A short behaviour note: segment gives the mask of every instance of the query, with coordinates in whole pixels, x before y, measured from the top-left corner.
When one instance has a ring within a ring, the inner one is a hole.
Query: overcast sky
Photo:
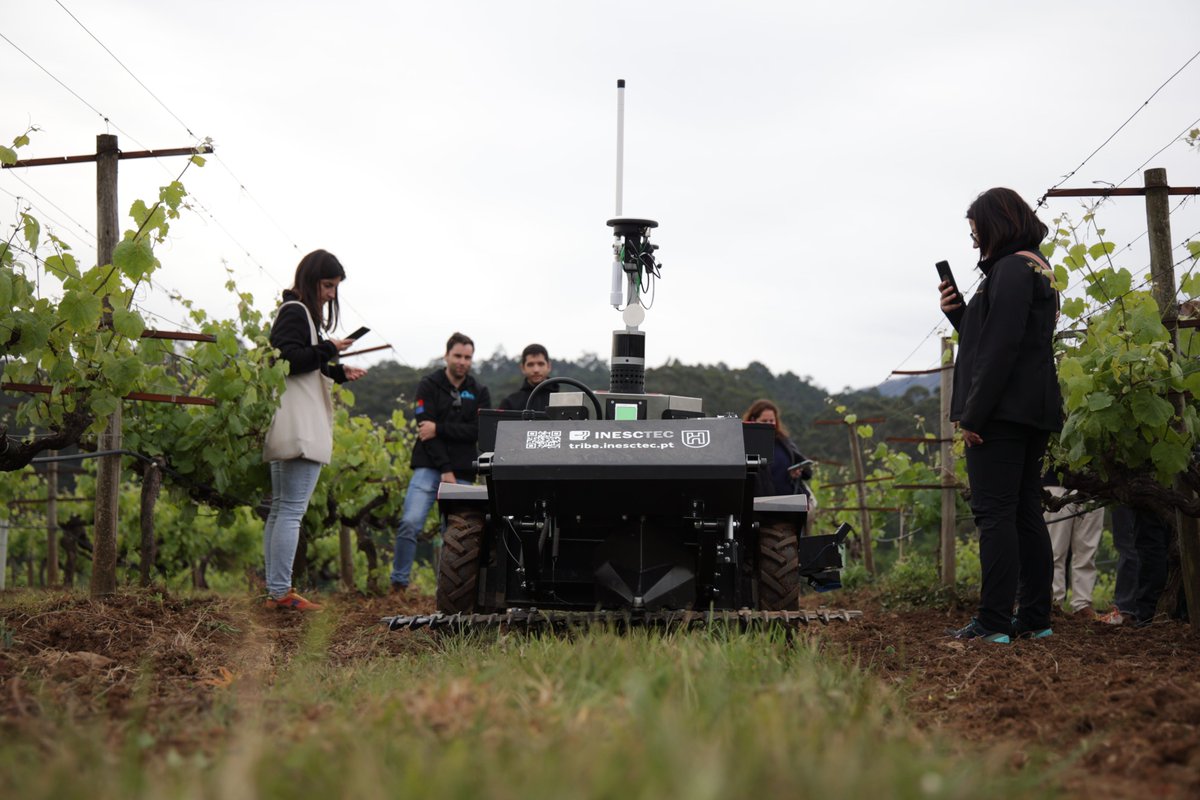
[[[478,357],[539,341],[560,358],[606,352],[621,316],[608,305],[615,171],[617,78],[626,79],[625,214],[654,218],[663,278],[645,324],[648,363],[764,363],[774,372],[794,371],[831,390],[876,385],[896,369],[924,369],[937,362],[936,260],[948,259],[965,289],[976,276],[964,209],[985,188],[1006,184],[1033,202],[1097,148],[1200,48],[1200,2],[765,2],[308,2],[146,2],[25,0],[0,15],[4,144],[33,124],[40,129],[22,158],[94,153],[96,133],[117,133],[122,150],[187,146],[211,136],[217,154],[183,179],[201,207],[173,227],[157,284],[192,298],[213,315],[232,316],[222,261],[266,311],[305,252],[322,247],[339,255],[350,277],[342,289],[344,328],[373,327],[363,346],[389,343],[394,359],[418,367],[441,355],[448,333],[459,329],[476,339]],[[1200,118],[1200,65],[1197,58],[1065,185],[1121,182],[1161,148],[1149,166],[1166,167],[1172,185],[1200,186],[1200,154],[1172,141]],[[11,225],[20,197],[81,256],[95,261],[94,168],[79,164],[0,172],[0,220]],[[1149,264],[1141,199],[1109,201],[1099,214],[1109,238],[1123,248],[1117,263],[1140,275]],[[185,164],[180,158],[121,162],[121,207],[155,195]],[[158,287],[138,298],[152,325],[169,329],[184,318]],[[1187,202],[1171,217],[1174,245],[1200,230],[1200,202]],[[1040,215],[1081,214],[1079,200],[1052,200]]]

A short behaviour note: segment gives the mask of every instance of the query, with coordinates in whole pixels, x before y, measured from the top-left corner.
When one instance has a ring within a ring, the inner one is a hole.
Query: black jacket
[[[1062,401],[1057,378],[1052,343],[1058,307],[1057,293],[1048,279],[1015,251],[1028,248],[1016,247],[978,264],[985,277],[967,306],[946,314],[959,333],[959,349],[955,367],[950,417],[963,428],[978,433],[989,421],[1006,421],[1049,431],[1062,429]]]
[[[787,436],[776,436],[769,468],[759,470],[756,477],[755,497],[797,494],[803,492],[799,482],[811,479],[813,474],[810,467],[802,467],[799,479],[792,479],[787,468],[794,464],[807,460],[792,441]]]
[[[521,388],[504,398],[497,408],[504,410],[524,410],[530,395],[535,387],[525,379]],[[557,390],[558,385],[553,385],[540,391],[530,410],[545,411],[549,404],[551,393]]]
[[[477,457],[478,409],[490,407],[490,398],[487,388],[478,384],[469,373],[457,391],[442,368],[422,378],[418,386],[414,404],[414,421],[419,423],[424,420],[432,421],[437,425],[435,438],[425,441],[417,441],[414,445],[411,460],[411,467],[435,468],[440,472],[453,471],[458,479],[473,480],[476,474],[474,463]],[[454,393],[460,398],[455,406]]]
[[[319,369],[322,373],[340,383],[344,383],[346,379],[343,367],[333,362],[337,359],[338,352],[335,346],[323,337],[319,321],[313,319],[317,329],[318,345],[312,345],[307,316],[303,308],[296,305],[288,305],[280,308],[273,323],[269,336],[269,343],[280,351],[281,357],[289,363],[289,375],[299,375]],[[288,289],[283,292],[283,302],[298,301],[300,297]]]

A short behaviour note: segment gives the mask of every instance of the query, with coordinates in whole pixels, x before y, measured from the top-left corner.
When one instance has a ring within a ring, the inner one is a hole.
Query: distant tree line
[[[937,392],[913,382],[902,395],[888,396],[875,389],[847,391],[834,395],[813,383],[810,377],[787,372],[777,375],[759,361],[742,368],[732,368],[723,363],[712,365],[686,365],[674,360],[646,372],[647,391],[703,398],[706,413],[742,413],[756,398],[769,398],[778,405],[796,443],[807,456],[824,462],[845,463],[849,460],[849,445],[844,426],[814,426],[814,420],[836,418],[827,399],[845,405],[860,417],[885,417],[885,423],[874,425],[877,437],[889,436],[908,437],[917,435],[918,418],[923,418],[927,429],[937,434],[939,408]],[[355,413],[366,415],[381,425],[398,408],[411,416],[411,405],[420,377],[441,366],[440,360],[419,368],[388,361],[374,365],[366,378],[347,386],[355,396]],[[478,380],[488,387],[494,404],[519,387],[522,381],[517,360],[499,351],[486,360],[476,360],[474,370]],[[596,354],[586,354],[576,360],[554,360],[552,375],[577,379],[595,389],[608,389],[609,373],[607,362]],[[895,445],[896,449],[916,451],[913,446]]]

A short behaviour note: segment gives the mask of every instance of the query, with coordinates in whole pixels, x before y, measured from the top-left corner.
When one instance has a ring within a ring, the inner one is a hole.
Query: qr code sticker
[[[534,449],[557,448],[561,448],[561,431],[538,431],[532,430],[527,432],[526,449]]]

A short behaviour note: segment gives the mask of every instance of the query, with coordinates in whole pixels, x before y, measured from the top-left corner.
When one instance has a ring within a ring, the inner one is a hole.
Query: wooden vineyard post
[[[8,568],[8,547],[9,523],[7,518],[0,518],[0,591],[5,590]]]
[[[57,508],[58,486],[58,473],[57,462],[52,462],[47,463],[47,500],[46,513],[47,535],[47,586],[55,586],[59,584],[58,545],[58,525]],[[50,451],[51,456],[56,455],[56,451]]]
[[[867,506],[864,469],[861,450],[858,440],[856,424],[847,424],[853,466],[855,471],[855,480],[860,516],[860,540],[862,544],[864,565],[869,575],[874,576],[875,572],[871,539],[870,518],[870,512]]]
[[[152,580],[152,571],[156,556],[156,535],[154,519],[155,506],[161,490],[162,482],[162,460],[156,457],[152,463],[148,464],[143,474],[140,502],[140,530],[141,536],[139,577],[141,587],[150,587]]]
[[[1165,168],[1147,169],[1144,174],[1147,219],[1151,260],[1152,294],[1159,307],[1164,324],[1170,330],[1175,354],[1179,358],[1179,342],[1177,320],[1176,286],[1171,242],[1168,185]],[[1175,518],[1179,544],[1181,577],[1189,610],[1200,608],[1200,553],[1200,527],[1196,518],[1177,510]],[[1172,392],[1171,397],[1182,433],[1183,394]],[[1192,496],[1192,490],[1180,475],[1175,481],[1175,490],[1186,496]],[[1200,632],[1200,614],[1190,613],[1192,629]]]
[[[956,581],[956,557],[955,553],[956,533],[956,485],[953,457],[953,442],[954,430],[950,418],[950,404],[953,382],[953,345],[949,337],[941,337],[942,366],[940,376],[940,444],[941,506],[940,543],[941,582],[943,586],[953,587]]]
[[[119,512],[120,455],[104,456],[99,461],[96,483],[92,573],[89,591],[94,598],[116,592],[116,537]],[[116,135],[102,134],[97,136],[97,260],[99,264],[111,264],[118,237],[117,181],[118,148]],[[122,409],[119,403],[116,409],[109,417],[105,428],[98,441],[98,449],[102,451],[120,451],[122,439]],[[107,294],[104,299],[106,321],[111,322],[111,307]]]
[[[340,527],[339,536],[339,551],[340,577],[344,590],[349,592],[355,589],[353,558],[353,530],[343,523]]]

